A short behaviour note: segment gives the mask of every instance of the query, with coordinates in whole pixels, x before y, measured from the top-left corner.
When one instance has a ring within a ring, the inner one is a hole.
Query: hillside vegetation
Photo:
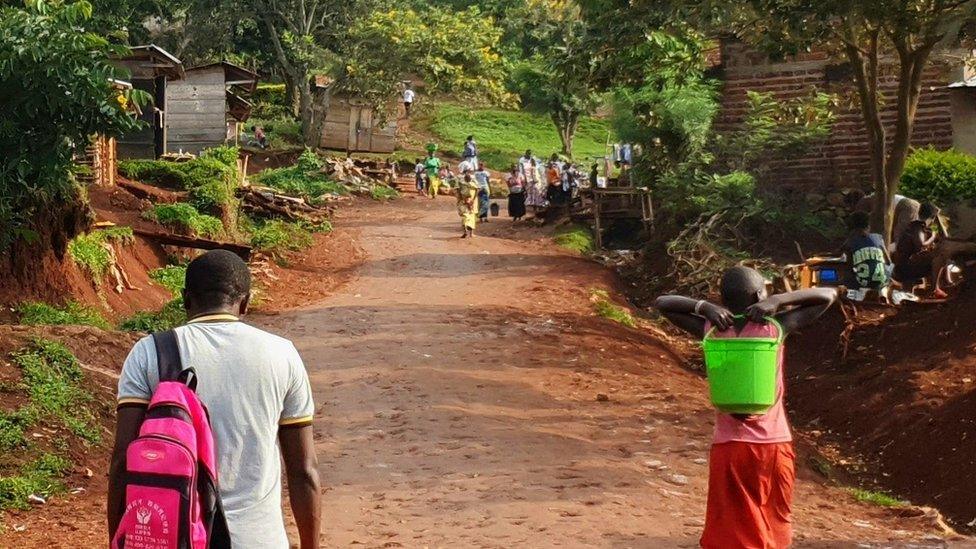
[[[537,157],[547,157],[561,148],[560,139],[548,115],[522,111],[515,111],[492,108],[472,108],[454,104],[437,104],[429,118],[429,133],[438,140],[441,150],[459,154],[467,135],[474,135],[479,146],[480,157],[491,169],[506,170],[521,155],[530,148]],[[610,128],[608,122],[599,118],[586,117],[581,120],[574,144],[574,158],[582,162],[605,153]]]

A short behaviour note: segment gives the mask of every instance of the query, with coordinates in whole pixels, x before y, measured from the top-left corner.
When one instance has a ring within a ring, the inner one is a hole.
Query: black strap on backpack
[[[178,381],[188,386],[191,390],[195,391],[197,386],[197,376],[192,368],[184,369],[181,360],[178,341],[174,329],[169,331],[156,333],[152,335],[155,347],[158,367],[159,381]]]

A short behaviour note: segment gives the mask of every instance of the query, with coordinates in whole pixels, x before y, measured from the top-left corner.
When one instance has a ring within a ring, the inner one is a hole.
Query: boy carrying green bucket
[[[672,323],[704,341],[712,400],[718,409],[713,445],[710,453],[709,482],[705,527],[700,543],[703,548],[743,548],[772,549],[789,547],[792,538],[791,505],[795,474],[791,432],[784,407],[783,340],[790,333],[815,321],[837,301],[836,289],[819,288],[768,296],[762,274],[748,267],[734,267],[725,273],[721,282],[722,305],[680,296],[660,296],[654,304]]]

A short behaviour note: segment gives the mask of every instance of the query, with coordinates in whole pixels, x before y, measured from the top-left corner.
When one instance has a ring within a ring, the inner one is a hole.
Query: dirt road
[[[326,300],[257,322],[294,340],[308,365],[318,405],[315,428],[326,495],[323,538],[329,547],[694,547],[702,525],[712,415],[704,396],[704,384],[649,330],[629,330],[592,314],[591,288],[613,288],[613,279],[599,266],[554,249],[546,239],[514,238],[508,219],[481,226],[478,239],[463,241],[451,201],[409,197],[393,205],[358,206],[341,214],[338,224],[357,226],[367,258],[348,283]],[[937,538],[929,536],[926,519],[897,517],[898,512],[856,503],[846,490],[826,486],[802,465],[794,513],[799,546],[812,547],[923,542],[923,546],[943,546]]]

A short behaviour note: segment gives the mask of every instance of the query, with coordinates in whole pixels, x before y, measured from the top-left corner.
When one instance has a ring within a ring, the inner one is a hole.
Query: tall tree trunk
[[[551,113],[551,117],[559,135],[562,148],[561,152],[568,157],[572,158],[573,142],[578,123],[578,114],[573,112],[562,110],[558,110]]]
[[[315,149],[319,143],[318,135],[315,132],[314,99],[312,86],[307,74],[304,79],[299,82],[297,86],[299,94],[299,111],[304,145]]]
[[[296,84],[288,71],[283,71],[283,77],[285,84],[285,104],[288,106],[291,116],[296,117],[299,115],[299,104],[298,100],[299,96]]]
[[[872,184],[875,195],[875,204],[872,211],[872,229],[884,233],[887,206],[885,201],[886,193],[886,162],[887,136],[881,117],[878,87],[879,83],[879,31],[875,30],[870,37],[867,51],[862,51],[856,44],[856,39],[852,36],[844,50],[854,70],[854,77],[859,99],[860,108],[867,135],[870,161]]]
[[[900,180],[909,151],[921,92],[922,77],[929,58],[930,48],[924,46],[912,52],[906,43],[896,43],[899,59],[899,81],[897,99],[897,113],[896,126],[886,164],[884,195],[885,214],[884,219],[884,235],[889,239],[901,236],[891,234],[894,223],[895,196],[899,188]]]

